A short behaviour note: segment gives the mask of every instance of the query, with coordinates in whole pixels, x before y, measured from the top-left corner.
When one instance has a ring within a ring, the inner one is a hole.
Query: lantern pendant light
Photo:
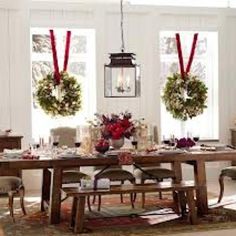
[[[109,64],[104,64],[104,93],[105,97],[135,97],[140,96],[140,66],[135,63],[135,53],[129,53],[125,52],[124,37],[124,31],[123,27],[124,23],[123,16],[124,16],[123,11],[123,0],[120,0],[121,22],[120,21],[121,35],[121,52],[117,53],[110,53],[110,60]]]

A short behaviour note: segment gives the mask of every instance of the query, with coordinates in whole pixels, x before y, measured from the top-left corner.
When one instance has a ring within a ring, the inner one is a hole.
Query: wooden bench
[[[184,181],[178,184],[174,184],[170,182],[162,182],[158,184],[143,184],[129,185],[113,186],[108,190],[96,189],[98,190],[84,190],[82,191],[75,187],[65,187],[61,189],[66,195],[68,197],[73,197],[73,200],[71,216],[71,226],[75,233],[82,233],[83,229],[85,206],[85,200],[87,196],[102,195],[124,194],[139,193],[164,192],[171,191],[177,193],[177,196],[180,192],[185,193],[186,197],[186,202],[188,206],[189,211],[188,212],[188,217],[191,224],[197,224],[197,216],[195,206],[194,193],[196,186],[191,182]]]

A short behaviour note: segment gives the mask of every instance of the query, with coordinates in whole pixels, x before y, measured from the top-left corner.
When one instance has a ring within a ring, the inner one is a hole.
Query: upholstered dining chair
[[[140,166],[140,170],[139,168],[135,168],[134,173],[136,180],[139,179],[141,184],[143,184],[148,180],[153,180],[157,182],[161,182],[165,179],[170,179],[168,178],[175,179],[175,172],[169,169],[158,166],[151,167],[149,166]],[[142,208],[144,208],[145,204],[145,193],[142,193]],[[161,200],[162,196],[161,193],[159,193],[159,197]]]
[[[120,182],[118,183],[123,184],[126,182],[124,181],[129,181],[130,183],[135,184],[135,178],[132,173],[126,170],[123,170],[122,167],[118,166],[112,166],[107,169],[103,171],[102,172],[102,168],[96,169],[94,173],[94,178],[96,179],[107,178],[112,182]],[[133,209],[134,207],[134,195],[132,194],[130,194],[130,200],[132,207]],[[98,195],[98,211],[100,211],[101,207],[101,195]],[[121,203],[123,203],[123,196],[122,194],[120,195]],[[96,196],[94,196],[93,201],[94,204],[95,202]]]
[[[70,148],[70,147],[74,147],[74,139],[76,135],[76,130],[75,128],[67,127],[60,127],[52,129],[51,130],[50,132],[52,136],[59,136],[59,146],[66,146]],[[80,171],[80,167],[72,169],[67,169],[63,170],[62,180],[62,184],[75,184],[80,183],[81,179],[87,177],[88,177],[88,175]],[[91,212],[91,209],[89,199],[88,200],[88,207]],[[63,198],[62,201],[66,200],[66,198]]]
[[[25,216],[26,214],[26,213],[24,205],[24,197],[25,191],[22,180],[21,178],[14,176],[0,176],[0,194],[7,194],[9,199],[9,204],[10,216],[12,217],[13,221],[14,222],[15,222],[14,213],[14,209],[13,204],[15,195],[16,196],[20,196],[20,202],[22,211]]]
[[[218,203],[220,203],[223,197],[224,191],[224,179],[225,177],[229,177],[233,179],[235,179],[236,177],[236,166],[228,166],[230,167],[226,167],[222,169],[220,174],[219,176],[220,192],[218,200]]]

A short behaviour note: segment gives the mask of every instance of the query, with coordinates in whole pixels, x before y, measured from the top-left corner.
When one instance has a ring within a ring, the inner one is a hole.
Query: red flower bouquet
[[[133,122],[131,120],[132,116],[131,113],[127,112],[123,113],[118,114],[120,115],[114,114],[109,115],[111,116],[103,115],[96,115],[100,121],[101,123],[101,128],[102,136],[106,139],[119,139],[125,137],[129,139],[131,137],[135,130]]]

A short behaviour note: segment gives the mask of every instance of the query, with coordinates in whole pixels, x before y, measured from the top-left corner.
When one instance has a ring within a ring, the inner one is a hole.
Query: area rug
[[[132,209],[128,197],[124,199],[124,203],[120,203],[120,196],[104,197],[102,201],[102,208],[100,212],[97,211],[97,205],[95,204],[92,212],[86,211],[86,217],[85,228],[89,229],[88,233],[80,234],[85,236],[89,235],[100,236],[104,235],[115,236],[127,235],[136,236],[142,235],[146,236],[157,235],[174,234],[186,232],[227,229],[236,228],[236,196],[225,198],[221,204],[216,205],[216,199],[211,199],[210,203],[211,207],[209,214],[199,219],[199,224],[194,226],[187,223],[187,219],[182,219],[172,211],[172,203],[169,196],[165,195],[163,200],[159,200],[156,195],[148,195],[146,198],[146,205],[145,209],[141,209],[139,197],[137,200],[135,209]],[[27,215],[23,217],[19,205],[19,199],[15,200],[15,213],[16,223],[13,223],[9,215],[6,198],[0,199],[0,236],[60,236],[58,235],[69,236],[74,235],[69,226],[71,202],[67,201],[62,204],[62,219],[60,225],[48,225],[48,219],[47,212],[43,213],[39,211],[40,201],[39,197],[26,197],[25,201],[26,203]]]

